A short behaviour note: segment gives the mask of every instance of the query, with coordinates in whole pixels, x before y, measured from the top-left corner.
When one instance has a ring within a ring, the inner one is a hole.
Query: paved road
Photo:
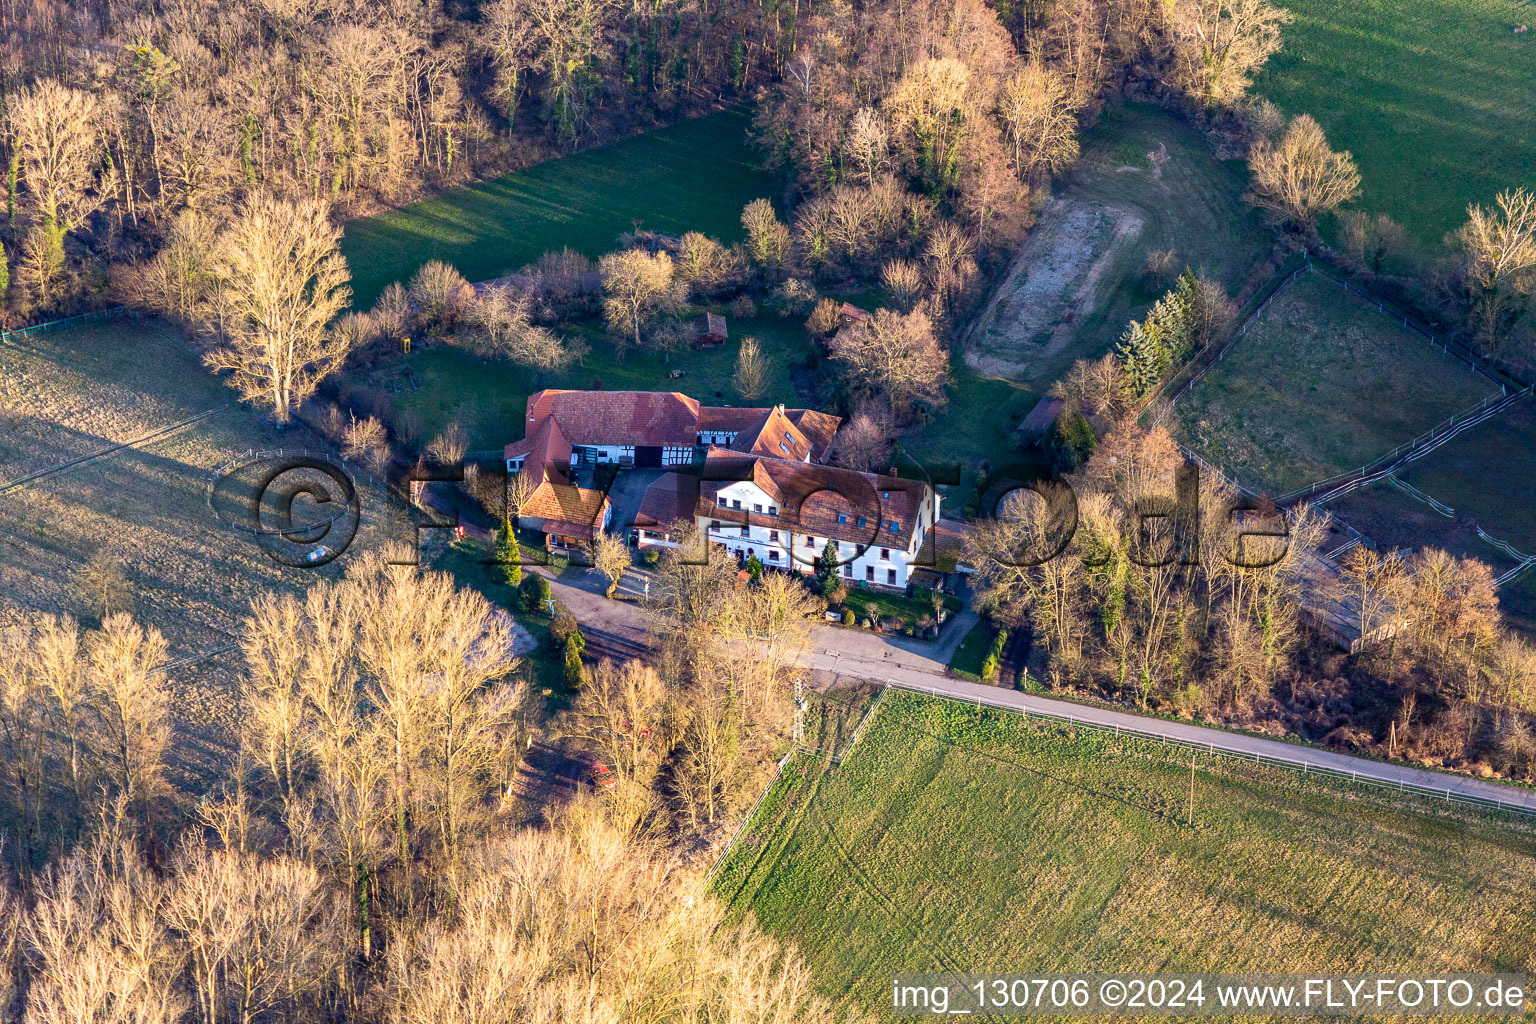
[[[1253,756],[1303,767],[1327,769],[1389,786],[1419,787],[1440,793],[1498,801],[1536,813],[1536,790],[1482,779],[1376,761],[1337,752],[1301,746],[1287,742],[1135,714],[1131,712],[1074,703],[971,682],[899,663],[896,658],[871,659],[819,642],[804,661],[808,668],[885,682],[896,687],[1102,727],[1158,737],[1241,756]]]
[[[961,680],[946,674],[948,659],[973,620],[973,612],[968,619],[950,624],[944,641],[936,645],[828,625],[818,627],[800,661],[805,668],[988,705],[1168,739],[1229,753],[1336,771],[1389,786],[1402,785],[1503,802],[1536,812],[1536,790],[1497,782],[1361,758],[1352,755],[1106,708],[1079,704]],[[599,635],[593,646],[612,647],[615,655],[630,656],[645,651],[655,635],[649,614],[635,601],[607,601],[602,594],[604,582],[597,574],[571,572],[551,580],[554,591],[588,631]],[[645,574],[638,571],[625,578],[620,591],[638,596],[643,590]]]

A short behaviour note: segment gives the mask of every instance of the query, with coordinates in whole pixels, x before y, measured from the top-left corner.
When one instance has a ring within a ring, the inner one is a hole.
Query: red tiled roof
[[[572,447],[555,419],[549,418],[543,421],[533,435],[524,442],[528,447],[527,455],[518,475],[536,485],[551,475],[562,483],[564,478],[558,465],[568,466],[572,453]],[[508,454],[508,458],[516,457]]]
[[[803,409],[785,410],[786,416],[802,433],[811,444],[813,460],[819,462],[824,458],[841,422],[841,418],[815,410]]]
[[[1020,433],[1031,434],[1042,434],[1050,428],[1065,405],[1064,400],[1047,396],[1041,398],[1019,426]]]
[[[841,418],[811,410],[799,409],[790,410],[780,406],[769,408],[737,408],[704,406],[699,410],[698,431],[729,431],[738,434],[730,446],[736,451],[778,458],[821,460],[825,455]],[[778,447],[782,440],[788,448]]]
[[[635,519],[635,525],[648,528],[653,527],[667,529],[680,522],[691,524],[698,501],[700,483],[697,477],[668,473],[661,476],[647,488]]]
[[[602,528],[604,511],[609,503],[606,495],[601,491],[546,481],[536,488],[523,509],[521,518],[541,520],[543,532],[564,536],[589,539]]]
[[[735,482],[749,479],[782,505],[778,518],[748,513],[751,524],[834,538],[847,543],[901,547],[908,546],[928,491],[926,483],[782,459],[745,457],[736,453],[712,451],[706,461],[704,482],[700,485],[699,516],[719,515],[718,492]],[[740,521],[741,510],[734,510],[733,521]]]
[[[547,418],[553,417],[572,445],[598,444],[650,446],[692,446],[697,443],[696,430],[700,407],[697,401],[677,392],[609,391],[571,391],[548,389],[531,395],[527,401],[525,430],[532,432]]]
[[[770,410],[762,408],[747,408],[700,406],[697,429],[701,431],[731,431],[758,430]]]
[[[788,419],[779,407],[767,410],[760,426],[756,430],[740,432],[730,446],[735,451],[776,458],[804,461],[811,455],[811,444]]]

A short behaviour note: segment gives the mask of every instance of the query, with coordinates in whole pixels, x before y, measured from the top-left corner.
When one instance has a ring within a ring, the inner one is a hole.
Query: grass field
[[[799,318],[782,319],[765,312],[754,319],[729,320],[730,342],[717,349],[689,350],[665,358],[655,353],[631,350],[620,360],[599,324],[562,325],[561,332],[578,333],[591,349],[581,363],[563,372],[537,374],[508,362],[485,360],[447,344],[419,350],[363,372],[352,371],[343,379],[359,386],[397,367],[408,366],[420,384],[419,390],[390,396],[397,409],[413,411],[422,418],[424,435],[429,437],[457,418],[469,429],[472,449],[498,448],[524,436],[523,420],[528,394],[543,388],[626,390],[681,391],[706,403],[800,406],[791,373],[811,354],[811,343]],[[739,395],[732,380],[740,341],[747,336],[757,337],[770,364],[765,394],[753,403]],[[672,370],[684,370],[682,378],[668,378]]]
[[[299,570],[271,561],[253,539],[216,520],[205,501],[208,473],[239,452],[286,447],[326,448],[323,441],[300,425],[280,434],[253,417],[186,346],[180,335],[150,322],[124,317],[81,322],[25,337],[0,348],[0,395],[21,421],[0,437],[0,485],[217,409],[217,414],[152,443],[78,465],[0,497],[0,560],[5,567],[0,619],[20,611],[66,612],[91,619],[77,584],[85,562],[98,550],[115,557],[128,580],[128,610],[165,633],[173,662],[231,643],[252,596],[266,590],[293,590],[342,572],[353,554],[411,535],[387,497],[365,485],[361,493],[362,522],[350,553],[322,568]],[[217,733],[201,726],[231,716],[237,651],[172,672],[179,772],[206,763],[200,745]]]
[[[1148,251],[1173,250],[1178,268],[1188,265],[1222,283],[1233,296],[1240,293],[1266,260],[1275,240],[1258,213],[1241,201],[1247,175],[1240,161],[1219,161],[1205,138],[1183,118],[1153,107],[1129,105],[1109,108],[1084,138],[1081,162],[1057,185],[1054,197],[979,321],[967,336],[966,360],[976,370],[1026,384],[1037,396],[1062,376],[1076,358],[1101,356],[1118,340],[1129,320],[1143,315],[1164,288],[1143,272]]]
[[[423,262],[438,258],[454,266],[471,282],[495,278],[533,261],[542,252],[567,246],[594,257],[614,248],[615,236],[638,227],[678,234],[695,229],[730,243],[741,237],[740,213],[747,201],[775,196],[774,179],[760,169],[760,159],[747,143],[750,113],[737,109],[698,118],[459,189],[407,207],[351,222],[345,230],[341,247],[352,273],[355,306],[369,308],[387,283],[407,280]]]
[[[1246,485],[1277,494],[1368,463],[1496,391],[1496,385],[1320,274],[1310,272],[1284,288],[1220,362],[1180,399],[1166,422],[1177,439]]]
[[[773,789],[715,881],[736,913],[752,912],[770,933],[799,944],[821,989],[886,1020],[892,973],[912,971],[1338,971],[1533,971],[1536,963],[1527,928],[1536,886],[1536,837],[1510,823],[1442,812],[1432,803],[1351,793],[1273,769],[1201,760],[1195,778],[1194,824],[1188,824],[1189,760],[1104,734],[1071,735],[1066,729],[959,704],[892,692],[843,766],[825,773],[798,758]]]
[[[1284,46],[1258,78],[1255,89],[1291,114],[1309,113],[1321,123],[1335,147],[1352,151],[1361,169],[1363,194],[1356,205],[1395,217],[1422,243],[1434,244],[1465,220],[1465,207],[1472,202],[1488,203],[1499,190],[1536,182],[1536,31],[1513,32],[1522,23],[1536,29],[1536,11],[1524,0],[1280,0],[1296,19],[1283,29]]]
[[[1409,548],[1438,547],[1487,562],[1499,574],[1517,563],[1505,553],[1479,537],[1477,527],[1528,555],[1536,554],[1536,404],[1521,402],[1459,436],[1398,474],[1403,481],[1456,511],[1450,519],[1386,481],[1345,496],[1330,505],[1331,511],[1382,546]],[[1536,570],[1500,589],[1500,601],[1507,618],[1526,633],[1536,632]]]

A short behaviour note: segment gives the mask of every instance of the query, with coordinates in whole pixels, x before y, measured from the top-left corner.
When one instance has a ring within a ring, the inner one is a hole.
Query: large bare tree
[[[1164,5],[1172,44],[1170,73],[1171,83],[1208,108],[1230,103],[1241,97],[1251,83],[1252,76],[1281,47],[1280,26],[1292,20],[1289,12],[1264,0],[1176,0]]]
[[[19,162],[20,181],[44,228],[62,236],[77,229],[99,207],[105,198],[97,189],[99,164],[98,102],[95,96],[46,78],[20,90],[11,98],[9,108],[11,135]]]
[[[1476,204],[1468,207],[1468,221],[1455,235],[1473,331],[1484,343],[1497,345],[1536,287],[1536,194],[1522,188],[1499,193],[1492,210]]]
[[[1309,115],[1300,115],[1292,121],[1278,144],[1257,142],[1250,157],[1251,184],[1250,201],[1256,205],[1275,212],[1299,226],[1311,228],[1319,217],[1360,193],[1360,174],[1350,153],[1332,151],[1321,127]]]
[[[844,366],[851,383],[858,389],[885,398],[894,413],[904,412],[917,404],[932,406],[942,405],[945,400],[944,391],[949,379],[947,354],[939,346],[931,318],[921,308],[905,315],[886,308],[877,311],[867,325],[839,331],[832,344],[832,357]]]
[[[630,249],[604,255],[599,264],[604,292],[604,314],[609,327],[617,337],[632,340],[637,348],[642,344],[642,331],[662,316],[673,311],[683,301],[686,285],[677,279],[671,256],[665,252],[649,253],[642,249]]]
[[[346,307],[351,297],[347,266],[338,249],[340,230],[329,221],[327,205],[315,200],[290,201],[261,195],[251,198],[222,234],[208,264],[226,312],[220,321],[224,342],[206,357],[215,370],[227,371],[244,397],[270,407],[279,425],[288,423],[295,407],[328,375],[338,369],[348,354],[347,335],[331,329],[331,323]]]

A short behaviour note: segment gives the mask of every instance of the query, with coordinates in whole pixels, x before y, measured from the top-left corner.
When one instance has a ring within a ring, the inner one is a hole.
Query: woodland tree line
[[[0,634],[0,1020],[35,1022],[370,1020],[399,1022],[512,1021],[836,1021],[796,955],[724,913],[675,844],[712,836],[750,800],[782,738],[789,711],[781,672],[807,631],[808,597],[794,580],[775,576],[746,591],[736,586],[734,561],[715,551],[701,561],[673,557],[659,567],[652,606],[670,624],[652,660],[584,666],[562,728],[615,770],[615,787],[550,808],[547,824],[521,824],[517,797],[525,749],[549,728],[527,665],[513,655],[509,620],[476,592],[456,589],[447,576],[365,558],[338,582],[253,600],[245,618],[240,722],[226,776],[206,793],[178,789],[170,703],[176,680],[160,633],[118,613],[90,629],[65,616],[36,615]],[[577,630],[568,613],[557,610],[552,634]]]
[[[628,5],[595,0],[497,0],[485,4],[0,2],[7,221],[0,288],[13,321],[117,295],[198,329],[215,367],[284,422],[327,374],[372,342],[422,328],[545,373],[581,358],[562,321],[602,316],[615,346],[681,347],[681,311],[698,300],[772,304],[830,336],[837,314],[817,285],[854,277],[882,282],[891,305],[827,342],[851,414],[836,457],[861,469],[883,463],[893,429],[945,401],[953,326],[1029,223],[1053,176],[1077,158],[1077,133],[1114,91],[1151,92],[1245,133],[1256,201],[1302,237],[1358,191],[1358,175],[1305,115],[1290,121],[1244,94],[1253,73],[1278,47],[1285,14],[1263,0],[938,0],[864,5],[806,0]],[[154,630],[110,614],[98,628],[36,616],[0,638],[0,806],[9,879],[0,896],[0,1018],[32,1022],[155,1021],[833,1020],[793,953],[723,916],[678,852],[684,841],[708,844],[762,780],[789,716],[782,673],[817,607],[797,581],[774,575],[738,589],[734,563],[717,550],[701,560],[663,556],[651,598],[663,643],[646,663],[584,665],[575,621],[556,613],[550,631],[575,654],[569,728],[615,769],[615,789],[574,802],[543,827],[508,827],[524,751],[543,726],[530,680],[489,604],[438,576],[369,562],[301,597],[258,597],[246,620],[239,754],[214,792],[185,793],[172,785],[165,643]],[[1046,503],[1010,502],[974,542],[987,610],[1039,637],[1057,681],[1176,710],[1261,711],[1286,687],[1292,712],[1362,730],[1383,712],[1403,753],[1490,760],[1513,775],[1530,773],[1533,656],[1500,633],[1486,569],[1431,551],[1406,564],[1359,555],[1345,570],[1367,616],[1399,603],[1416,609],[1414,631],[1360,666],[1302,644],[1299,551],[1264,569],[1146,563],[1130,519],[1138,499],[1168,493],[1181,458],[1166,436],[1123,426],[1073,454],[1083,524],[1067,557],[1020,569],[1005,555],[1047,534]],[[791,189],[743,210],[744,243],[630,236],[606,257],[549,252],[507,289],[476,292],[450,267],[430,263],[367,311],[352,311],[336,218],[735,98],[756,98],[758,140]],[[1536,211],[1518,191],[1473,213],[1440,280],[1473,334],[1493,348],[1521,317],[1536,266]],[[1106,361],[1078,366],[1062,387],[1111,415],[1127,411],[1180,358],[1231,319],[1226,297],[1191,276]],[[354,457],[387,462],[390,435],[451,464],[468,446],[463,428],[429,439],[357,413],[330,424]],[[1347,222],[1363,263],[1381,263],[1395,230],[1382,217]],[[1392,707],[1350,709],[1357,670],[1392,681]],[[744,394],[774,354],[752,345],[737,368]],[[1208,480],[1203,504],[1228,498]]]

